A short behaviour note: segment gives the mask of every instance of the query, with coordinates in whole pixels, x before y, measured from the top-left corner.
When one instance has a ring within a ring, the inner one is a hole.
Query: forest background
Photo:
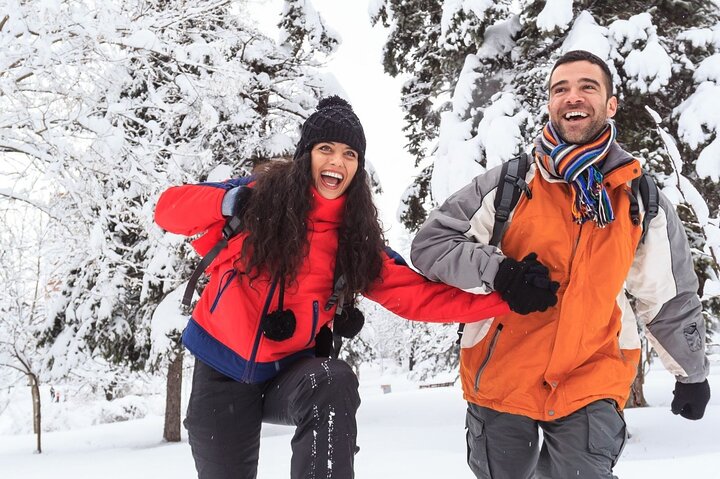
[[[183,405],[182,382],[193,365],[177,341],[188,315],[179,308],[179,293],[198,259],[184,238],[162,232],[152,221],[155,200],[167,186],[248,174],[257,164],[293,151],[299,127],[321,97],[334,92],[350,99],[367,130],[369,166],[390,244],[407,258],[409,241],[430,210],[478,174],[522,152],[546,121],[546,81],[550,66],[564,51],[583,47],[608,60],[621,107],[617,119],[620,142],[638,156],[676,206],[691,243],[709,337],[708,354],[713,354],[720,310],[720,137],[720,7],[716,1],[602,1],[374,0],[367,2],[294,1],[72,0],[3,1],[0,10],[0,318],[0,435],[66,429],[62,417],[41,419],[42,404],[50,387],[66,400],[105,401],[116,406],[96,409],[95,423],[137,419],[148,413],[138,398],[153,393],[166,395],[165,440],[179,440]],[[455,380],[457,359],[455,327],[403,321],[369,302],[361,302],[368,322],[360,336],[345,345],[342,354],[359,372],[364,365],[392,369],[417,383],[435,383]],[[642,379],[654,358],[646,344],[634,401],[642,406]],[[25,416],[14,413],[20,400],[32,405]]]

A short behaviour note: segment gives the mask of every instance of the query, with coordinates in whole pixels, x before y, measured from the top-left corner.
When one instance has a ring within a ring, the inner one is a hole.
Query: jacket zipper
[[[572,270],[572,266],[575,258],[580,241],[583,229],[584,223],[581,223],[577,237],[571,253],[569,264],[568,279],[571,274]]]
[[[488,351],[476,374],[475,378],[474,387],[475,392],[477,392],[479,387],[479,382],[482,374],[484,370],[487,366],[496,346],[499,336],[503,328],[503,324],[499,323],[494,333],[489,346]]]
[[[221,284],[218,290],[217,294],[209,311],[212,313],[215,309],[219,302],[220,298],[224,292],[231,283],[231,282],[236,276],[237,272],[233,269],[234,270],[229,270],[222,275],[224,276],[228,275],[227,279],[221,279]]]
[[[257,330],[253,345],[251,355],[247,363],[243,377],[243,382],[249,382],[254,375],[256,364],[256,359],[262,335],[261,323],[263,317],[267,314],[271,302],[274,295],[277,284],[277,281],[273,281],[269,291],[260,317],[257,323]]]
[[[309,346],[314,338],[315,336],[315,331],[318,323],[319,315],[319,301],[315,300],[312,307],[313,311],[312,316],[312,325],[310,333],[310,337],[308,341],[305,346]]]

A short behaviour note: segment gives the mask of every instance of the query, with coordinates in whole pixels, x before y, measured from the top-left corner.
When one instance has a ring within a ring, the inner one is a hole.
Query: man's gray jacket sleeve
[[[685,231],[673,206],[665,196],[660,194],[659,214],[650,222],[644,243],[640,244],[626,281],[626,290],[636,298],[636,316],[645,325],[648,338],[666,368],[675,375],[678,381],[687,383],[702,382],[707,376],[709,367],[705,352],[705,322],[698,294],[698,283]]]
[[[494,198],[502,168],[497,167],[477,177],[469,184],[454,194],[439,208],[432,212],[413,240],[411,254],[412,264],[431,280],[440,281],[470,292],[479,293],[491,291],[498,267],[504,257],[498,248],[489,245],[495,215]]]

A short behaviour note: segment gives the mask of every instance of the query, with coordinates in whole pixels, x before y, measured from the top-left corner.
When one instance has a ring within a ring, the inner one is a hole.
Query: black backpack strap
[[[203,257],[188,281],[184,294],[182,302],[183,305],[189,307],[191,304],[193,296],[195,291],[195,287],[201,276],[207,268],[217,256],[228,244],[227,239],[223,238],[217,242],[208,254]]]
[[[337,304],[336,314],[341,314],[344,302],[344,296],[342,293],[344,288],[346,284],[345,275],[339,275],[336,267],[334,285],[332,294],[331,295],[326,302],[324,306],[324,310],[328,311]]]
[[[502,165],[501,175],[501,179],[498,185],[494,202],[495,208],[495,221],[489,245],[498,246],[505,230],[506,223],[513,209],[517,204],[522,193],[525,193],[528,198],[532,198],[532,194],[525,180],[525,177],[528,170],[528,153],[522,153],[521,155],[506,162]]]
[[[631,220],[633,225],[636,226],[640,225],[640,210],[638,201],[639,189],[640,182],[642,175],[632,180],[631,185],[631,191],[629,196],[630,206],[630,214]]]
[[[529,200],[533,196],[525,179],[529,167],[529,155],[524,152],[519,155],[502,164],[500,179],[498,184],[494,202],[495,212],[493,229],[489,245],[498,246],[505,231],[506,224],[512,211],[518,203],[523,192]],[[465,323],[460,323],[457,330],[458,335],[457,344],[460,344],[464,329]]]
[[[243,222],[242,218],[246,209],[242,207],[232,216],[227,219],[222,230],[222,237],[202,259],[188,281],[183,297],[182,304],[188,307],[191,305],[192,299],[197,283],[201,276],[212,262],[227,245],[230,239],[240,233],[243,229]],[[243,206],[247,205],[244,202]]]
[[[635,226],[641,225],[642,230],[641,234],[640,243],[644,243],[650,222],[656,217],[659,211],[659,190],[651,175],[644,171],[640,176],[631,181],[630,208],[630,214],[632,222]],[[643,206],[645,211],[641,223],[639,209],[638,198],[642,199]]]
[[[639,189],[640,195],[642,199],[645,210],[645,214],[642,223],[642,229],[641,242],[644,243],[649,226],[650,221],[658,215],[659,211],[659,191],[657,186],[652,177],[644,171],[640,178]]]

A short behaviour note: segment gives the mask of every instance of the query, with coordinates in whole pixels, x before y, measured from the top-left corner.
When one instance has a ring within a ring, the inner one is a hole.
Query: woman
[[[445,322],[470,322],[505,313],[510,310],[496,293],[485,296],[468,294],[443,284],[430,282],[407,267],[397,255],[386,251],[364,166],[365,140],[362,126],[348,103],[337,97],[324,98],[305,123],[293,161],[273,164],[246,187],[241,180],[174,187],[163,193],[156,208],[156,222],[166,230],[188,236],[206,232],[192,244],[203,255],[221,238],[221,231],[227,217],[242,211],[243,232],[233,238],[209,266],[210,279],[183,334],[183,343],[197,357],[186,423],[199,478],[256,478],[261,422],[295,425],[291,478],[319,477],[345,479],[353,477],[356,430],[355,414],[359,405],[358,382],[350,366],[339,360],[314,356],[315,338],[321,327],[330,324],[335,313],[334,301],[328,301],[341,275],[345,284],[336,294],[351,301],[358,292],[399,315],[414,320]]]

